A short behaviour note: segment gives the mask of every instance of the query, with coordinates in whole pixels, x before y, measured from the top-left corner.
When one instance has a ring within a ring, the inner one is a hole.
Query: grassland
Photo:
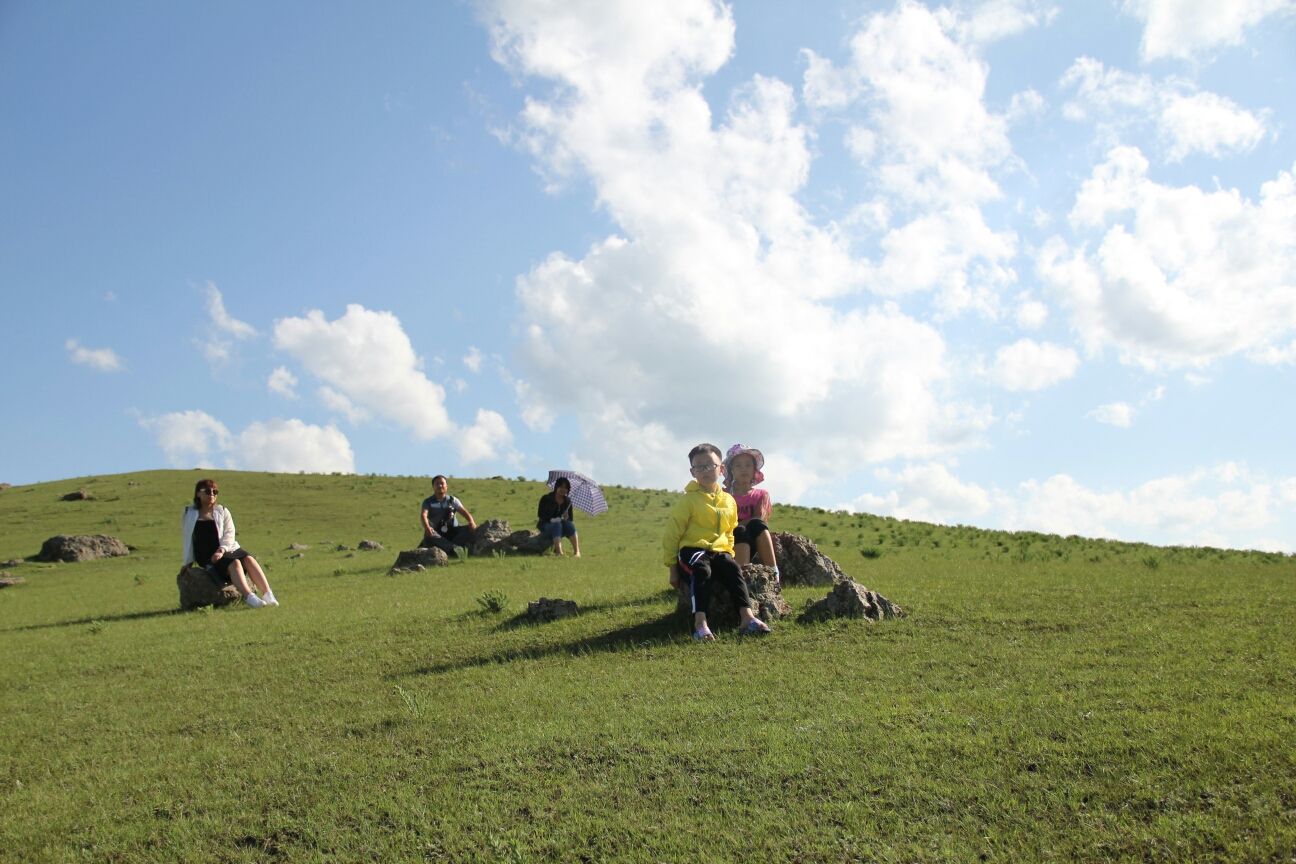
[[[951,527],[777,506],[774,525],[810,536],[855,578],[910,610],[895,622],[779,623],[772,638],[694,645],[672,611],[656,549],[668,492],[609,488],[610,514],[580,521],[584,558],[477,558],[420,574],[386,575],[397,551],[418,541],[417,502],[430,491],[427,478],[220,473],[224,501],[237,517],[240,541],[266,564],[282,608],[176,612],[177,518],[198,474],[172,471],[73,479],[0,491],[0,560],[30,556],[54,533],[113,533],[136,549],[129,558],[74,564],[21,564],[26,584],[0,591],[0,859],[7,861],[1296,861],[1296,559],[1274,554],[1155,547]],[[475,515],[530,526],[541,484],[497,478],[452,482]],[[581,616],[545,626],[517,626],[511,616],[540,595],[576,599]],[[510,598],[504,613],[488,614],[476,600],[489,593]],[[823,589],[789,589],[794,609],[824,594]],[[58,495],[81,486],[93,500],[63,503]],[[386,552],[350,551],[362,538],[383,542]]]

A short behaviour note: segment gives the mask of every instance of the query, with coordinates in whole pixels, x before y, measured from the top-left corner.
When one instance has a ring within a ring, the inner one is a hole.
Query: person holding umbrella
[[[579,538],[573,519],[573,502],[571,496],[571,482],[566,476],[560,476],[554,481],[552,491],[542,496],[539,502],[537,527],[543,535],[552,541],[554,554],[563,556],[562,537],[570,538],[574,557],[580,558]]]

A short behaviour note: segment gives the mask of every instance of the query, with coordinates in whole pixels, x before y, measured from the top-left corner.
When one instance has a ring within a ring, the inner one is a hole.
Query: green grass
[[[22,564],[26,584],[0,591],[0,859],[7,861],[1074,861],[1293,861],[1296,841],[1296,560],[1282,555],[1148,546],[924,524],[803,508],[775,507],[774,527],[809,535],[852,576],[910,611],[902,622],[779,623],[772,638],[694,645],[672,613],[656,536],[673,493],[611,487],[609,515],[579,520],[584,558],[475,558],[418,574],[386,575],[397,551],[418,541],[417,503],[430,491],[427,478],[219,473],[224,499],[239,523],[239,538],[267,567],[282,608],[175,612],[179,513],[198,474],[174,471],[76,479],[0,491],[0,560],[31,555],[54,533],[111,533],[136,548],[129,558],[74,564]],[[530,527],[542,484],[492,478],[451,483],[476,516]],[[513,616],[542,595],[577,600],[581,616],[542,626],[518,625]],[[384,552],[337,551],[364,538],[383,542]],[[796,610],[827,589],[789,589]],[[58,495],[81,486],[95,499],[62,503]]]

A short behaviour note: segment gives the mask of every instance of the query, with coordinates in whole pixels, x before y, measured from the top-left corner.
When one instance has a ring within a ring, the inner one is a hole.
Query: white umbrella
[[[591,479],[576,471],[555,469],[550,471],[547,480],[547,485],[552,489],[559,478],[567,478],[571,485],[570,496],[573,505],[592,516],[607,512],[609,508],[601,488]]]

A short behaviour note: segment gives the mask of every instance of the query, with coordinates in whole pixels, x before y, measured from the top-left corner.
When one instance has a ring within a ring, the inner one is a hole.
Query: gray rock
[[[11,587],[25,583],[25,578],[21,576],[16,576],[6,571],[0,571],[0,588]]]
[[[310,548],[308,544],[293,543],[288,547],[289,551],[303,552],[308,550]]]
[[[241,596],[235,586],[228,584],[220,584],[203,568],[195,566],[181,568],[176,579],[179,592],[179,602],[181,609],[188,610],[206,606],[220,607],[239,600]]]
[[[434,548],[420,548],[400,552],[390,571],[393,573],[431,567],[448,566],[448,558],[442,550]]]
[[[743,573],[748,585],[752,614],[764,621],[769,622],[790,614],[791,608],[781,594],[781,585],[775,580],[773,568],[758,564],[743,565]],[[707,616],[710,627],[738,626],[739,618],[738,607],[728,590],[717,582],[713,582],[710,608]],[[677,601],[677,614],[692,617],[692,606],[687,581],[683,581],[679,587]]]
[[[786,585],[828,585],[848,578],[837,563],[819,551],[813,542],[804,536],[783,532],[771,532],[782,580]]]
[[[851,580],[847,579],[836,583],[826,597],[809,605],[798,619],[802,624],[834,618],[861,618],[872,621],[905,617],[907,613],[898,605],[879,594]]]
[[[385,548],[380,542],[366,539],[362,539],[357,545],[357,549],[364,551],[381,551]]]
[[[93,497],[84,489],[79,489],[75,491],[62,495],[60,500],[67,501],[90,500]]]
[[[10,483],[4,482],[0,482],[0,491],[6,490],[12,488]]]
[[[494,553],[534,555],[543,553],[550,549],[552,544],[538,532],[529,530],[511,531],[508,520],[489,520],[478,525],[469,548],[470,554],[477,556]]]
[[[0,567],[6,567],[6,568],[19,566],[25,563],[22,559],[10,559],[0,563]]]
[[[124,556],[129,554],[128,548],[117,538],[105,535],[57,535],[46,540],[37,556],[37,560],[71,562],[91,560],[108,557]]]
[[[537,623],[549,622],[577,615],[579,610],[576,601],[562,599],[541,597],[540,599],[529,603],[527,611],[523,616],[526,620]]]

